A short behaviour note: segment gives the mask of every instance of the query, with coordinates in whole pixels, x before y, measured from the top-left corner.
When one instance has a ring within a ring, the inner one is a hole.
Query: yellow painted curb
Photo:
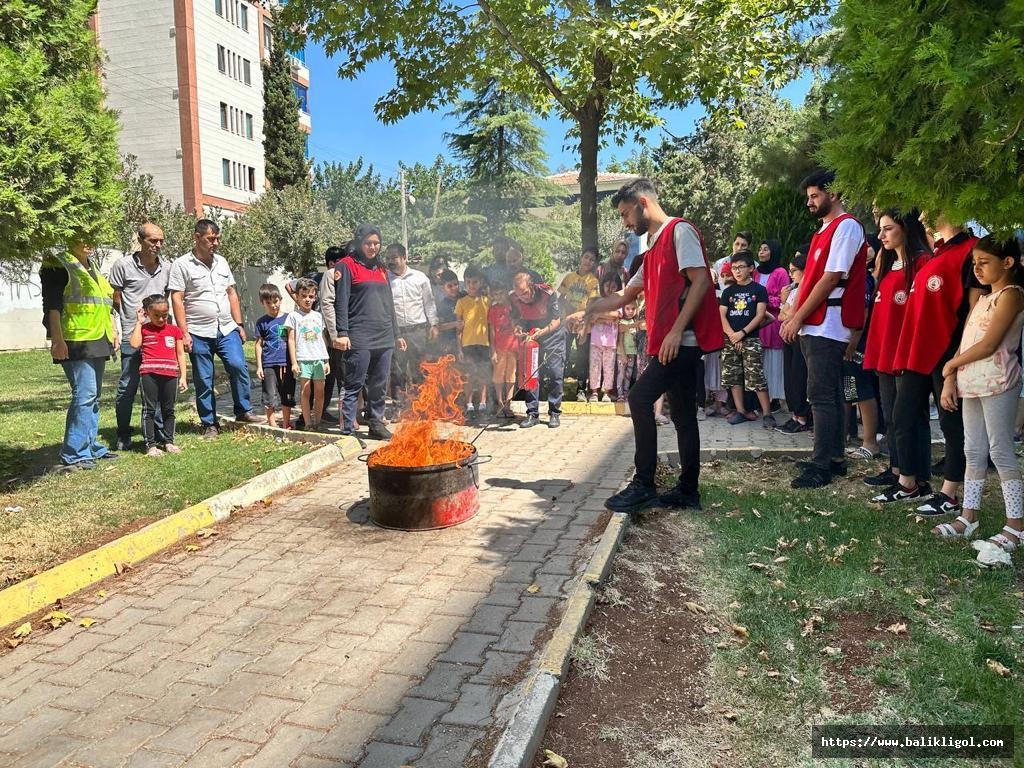
[[[247,506],[276,493],[301,480],[358,454],[363,449],[357,439],[347,437],[253,478],[245,482],[68,561],[45,571],[0,592],[0,627],[6,626],[117,573],[120,566],[139,562],[206,527],[229,518],[234,509]]]
[[[561,403],[561,411],[562,415],[578,416],[583,415],[612,416],[629,416],[629,410],[628,403],[608,402],[609,403],[572,401],[566,400]],[[515,401],[510,405],[513,411],[520,414],[525,413],[525,402]]]

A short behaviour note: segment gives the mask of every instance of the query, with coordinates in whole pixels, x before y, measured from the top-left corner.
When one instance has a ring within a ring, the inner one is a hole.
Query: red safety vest
[[[698,236],[709,284],[708,289],[690,325],[696,336],[699,347],[705,354],[719,350],[725,345],[717,299],[711,280],[710,269],[701,232],[690,221],[676,217],[667,223],[652,247],[644,253],[643,268],[643,286],[646,308],[646,321],[648,338],[647,355],[654,356],[658,355],[662,341],[675,323],[682,305],[683,294],[689,285],[685,275],[680,271],[674,245],[674,228],[681,222],[693,227]]]
[[[949,244],[937,242],[931,259],[917,271],[909,297],[892,368],[898,373],[907,370],[927,375],[932,373],[947,350],[961,321],[958,313],[965,293],[962,268],[979,238],[967,236]]]
[[[863,369],[892,375],[895,371],[893,364],[910,293],[906,283],[906,266],[902,269],[888,272],[879,284],[875,298],[864,352]],[[923,252],[915,261],[916,269],[920,270],[931,255]]]
[[[863,239],[850,270],[845,278],[841,280],[837,287],[844,287],[843,297],[828,298],[820,303],[804,320],[804,325],[820,325],[824,322],[828,306],[840,306],[842,322],[845,327],[851,329],[859,329],[865,327],[866,311],[864,298],[866,291],[866,266],[867,244]],[[824,275],[833,237],[840,223],[848,219],[857,220],[851,214],[845,213],[832,221],[823,229],[813,236],[798,299],[798,310],[811,294],[816,284]]]

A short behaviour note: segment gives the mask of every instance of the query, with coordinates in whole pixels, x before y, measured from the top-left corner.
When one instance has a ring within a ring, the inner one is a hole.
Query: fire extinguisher
[[[517,370],[518,388],[522,390],[530,390],[539,387],[540,347],[539,343],[527,336],[519,341],[517,360]]]

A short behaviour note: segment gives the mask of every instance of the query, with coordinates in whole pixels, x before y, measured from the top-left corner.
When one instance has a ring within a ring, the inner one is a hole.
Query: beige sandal
[[[1008,554],[1013,554],[1017,549],[1024,532],[1007,525],[1003,527],[1002,531],[983,541],[974,542],[973,547],[980,551],[987,546],[994,546],[999,548]],[[1012,534],[1014,538],[1013,541],[1005,535],[1004,532]]]
[[[942,523],[936,526],[933,530],[933,534],[943,539],[956,540],[968,540],[972,538],[976,532],[980,524],[979,520],[972,522],[961,515],[955,518],[954,523]],[[963,523],[965,527],[963,531],[957,531],[953,524],[957,522]]]

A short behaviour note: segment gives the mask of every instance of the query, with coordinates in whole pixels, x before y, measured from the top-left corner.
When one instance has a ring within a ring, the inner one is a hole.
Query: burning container
[[[472,444],[459,441],[444,441],[453,454],[464,456],[451,461],[423,466],[397,466],[374,461],[377,450],[365,457],[368,466],[369,488],[369,518],[381,527],[404,530],[433,530],[452,526],[470,519],[479,512],[479,480],[478,465],[489,461],[491,457],[481,457]]]

